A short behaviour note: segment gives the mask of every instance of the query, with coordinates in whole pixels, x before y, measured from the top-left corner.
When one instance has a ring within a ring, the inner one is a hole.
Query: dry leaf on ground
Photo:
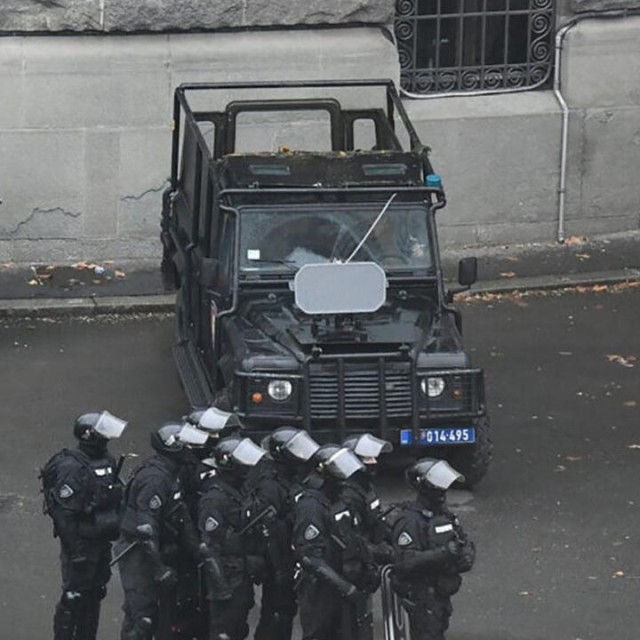
[[[616,354],[607,354],[606,356],[609,361],[618,363],[622,366],[630,368],[635,365],[629,360],[636,360],[635,356],[626,357]]]
[[[511,271],[507,272],[501,272],[500,275],[501,277],[508,278],[514,278],[516,275],[516,273]]]
[[[582,236],[571,236],[563,241],[566,246],[573,246],[583,244],[587,242],[587,238]]]

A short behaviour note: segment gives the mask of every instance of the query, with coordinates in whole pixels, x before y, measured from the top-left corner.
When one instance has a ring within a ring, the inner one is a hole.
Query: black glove
[[[355,604],[361,601],[366,598],[366,595],[361,591],[354,585],[350,585],[348,589],[342,594],[349,603]]]
[[[383,565],[390,564],[394,561],[394,556],[393,547],[387,542],[381,542],[373,547],[373,555],[374,561],[379,565]]]
[[[167,589],[173,586],[177,583],[177,577],[176,573],[174,569],[166,565],[160,565],[156,571],[154,577],[155,580],[162,589]]]
[[[246,556],[246,564],[247,572],[251,578],[254,584],[258,585],[263,583],[266,568],[264,559],[262,556],[254,555]]]
[[[446,545],[446,549],[449,555],[453,557],[457,557],[460,553],[462,545],[460,541],[456,539],[449,541]]]

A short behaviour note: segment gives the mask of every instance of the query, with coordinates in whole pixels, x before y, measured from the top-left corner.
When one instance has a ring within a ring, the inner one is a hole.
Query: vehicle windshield
[[[283,207],[243,208],[240,213],[240,271],[245,274],[252,272],[293,272],[305,265],[347,260],[365,236],[383,209],[385,203],[373,203],[365,205],[328,205],[320,207],[288,206]],[[374,261],[387,270],[433,271],[434,266],[432,248],[428,229],[426,208],[417,204],[393,203],[385,212],[350,261]]]

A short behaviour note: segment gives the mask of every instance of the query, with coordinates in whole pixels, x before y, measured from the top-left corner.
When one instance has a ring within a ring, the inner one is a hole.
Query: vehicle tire
[[[470,489],[484,478],[488,471],[492,457],[493,445],[490,435],[490,419],[485,416],[476,421],[474,425],[476,432],[476,441],[471,445],[451,450],[446,457],[449,463],[459,472],[465,476],[465,481],[456,483],[455,487]]]

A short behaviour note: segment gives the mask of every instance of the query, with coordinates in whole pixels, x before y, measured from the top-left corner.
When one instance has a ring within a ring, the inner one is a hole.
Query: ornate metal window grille
[[[553,64],[553,46],[554,0],[396,0],[395,28],[401,67],[401,83],[405,93],[422,94],[482,91],[486,92],[531,89],[545,86],[549,81]]]

